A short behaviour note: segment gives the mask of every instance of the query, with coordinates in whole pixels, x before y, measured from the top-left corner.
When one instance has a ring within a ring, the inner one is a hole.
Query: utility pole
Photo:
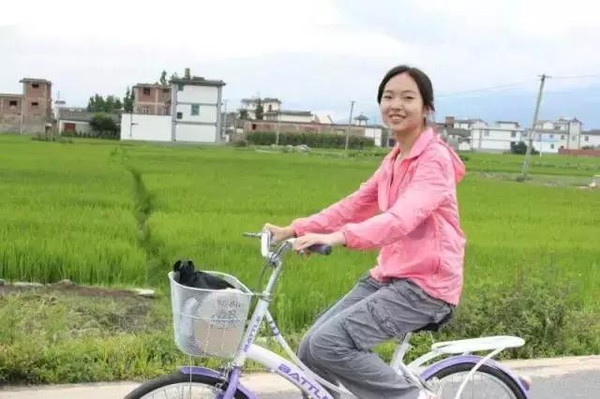
[[[221,141],[225,140],[227,132],[227,104],[228,100],[223,100],[224,109],[223,118],[223,124],[221,134]]]
[[[349,146],[349,137],[350,127],[352,122],[352,118],[353,110],[355,102],[353,99],[351,102],[351,106],[350,110],[349,119],[348,125],[346,131],[345,150],[347,153]]]
[[[281,117],[281,109],[280,109],[278,110],[277,111],[277,115],[276,134],[276,146],[279,146],[280,127]]]
[[[525,159],[522,168],[521,175],[522,179],[527,177],[527,171],[529,164],[529,160],[533,143],[533,136],[538,119],[539,110],[541,102],[545,80],[551,76],[545,75],[547,74],[542,74],[536,105],[535,111],[533,119],[533,123],[531,129],[529,133],[528,141],[528,145],[526,151]],[[542,150],[540,147],[540,151]]]

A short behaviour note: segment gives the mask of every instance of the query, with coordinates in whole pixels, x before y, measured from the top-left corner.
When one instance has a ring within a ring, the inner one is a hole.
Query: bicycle
[[[342,387],[331,384],[312,372],[299,360],[282,335],[268,309],[272,294],[283,267],[283,255],[292,248],[294,238],[284,241],[274,250],[271,241],[271,233],[264,231],[260,233],[245,233],[246,236],[261,237],[261,253],[265,261],[265,270],[272,269],[269,279],[262,293],[254,293],[233,276],[221,273],[211,272],[233,285],[235,289],[212,291],[183,286],[175,282],[173,272],[169,272],[176,344],[180,350],[192,356],[218,357],[229,360],[220,371],[194,366],[181,367],[172,374],[145,382],[129,394],[125,399],[184,398],[250,399],[257,397],[240,383],[240,375],[247,359],[251,359],[289,381],[310,397],[317,399],[332,399],[329,389],[345,395],[352,395]],[[421,389],[433,390],[433,384],[441,390],[441,398],[501,398],[524,399],[529,397],[530,381],[525,377],[520,377],[492,358],[503,350],[524,345],[524,339],[512,336],[498,336],[434,343],[428,353],[405,365],[403,359],[410,347],[409,341],[412,333],[408,333],[399,339],[390,365],[411,380]],[[255,343],[262,321],[267,322],[274,338],[283,348],[291,360],[285,359]],[[328,255],[332,247],[317,245],[310,248],[311,252]],[[258,299],[252,315],[248,320],[250,304],[253,297]],[[445,355],[450,356],[425,366],[433,360]],[[489,351],[485,356],[479,356],[470,353]]]

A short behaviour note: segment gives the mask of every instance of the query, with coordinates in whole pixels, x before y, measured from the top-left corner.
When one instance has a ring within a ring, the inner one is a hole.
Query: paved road
[[[600,399],[600,356],[579,357],[527,360],[523,361],[512,361],[504,363],[518,373],[530,376],[533,382],[531,393],[531,399]],[[85,384],[28,388],[0,388],[0,399],[94,399],[121,398],[135,387],[136,383],[126,382],[114,384]],[[255,392],[263,399],[298,399],[302,397],[292,385],[275,375],[264,373],[247,375],[243,379],[243,383]]]
[[[568,374],[558,378],[554,377],[538,378],[533,378],[532,388],[530,394],[530,399],[596,399],[600,398],[600,369],[599,371],[577,372]],[[298,393],[276,393],[272,394],[260,395],[260,399],[300,399],[303,397]]]

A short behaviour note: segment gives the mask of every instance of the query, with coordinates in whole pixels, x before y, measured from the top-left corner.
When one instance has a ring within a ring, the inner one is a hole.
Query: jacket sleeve
[[[438,208],[448,200],[455,190],[455,186],[453,167],[450,160],[433,151],[422,154],[423,158],[419,162],[411,181],[402,193],[398,197],[395,203],[385,212],[359,223],[348,223],[341,230],[345,236],[347,247],[358,249],[370,249],[385,246],[401,239],[415,229]]]
[[[308,232],[317,233],[329,233],[337,231],[347,223],[354,222],[360,222],[367,219],[375,214],[378,210],[377,201],[378,190],[377,186],[383,169],[382,165],[366,182],[362,183],[359,189],[350,195],[330,206],[320,212],[308,217],[294,220],[291,225],[296,236],[301,236]]]

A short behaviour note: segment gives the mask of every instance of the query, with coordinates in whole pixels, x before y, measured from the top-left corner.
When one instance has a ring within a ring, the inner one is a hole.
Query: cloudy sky
[[[284,109],[307,110],[330,113],[335,120],[347,120],[351,101],[356,101],[355,114],[362,113],[379,122],[375,93],[380,79],[389,68],[400,63],[408,63],[420,67],[432,77],[436,94],[437,120],[449,114],[459,118],[482,118],[490,122],[497,120],[516,120],[528,126],[531,122],[541,73],[549,74],[541,110],[541,118],[578,117],[587,129],[600,127],[600,4],[589,0],[572,0],[555,4],[547,0],[505,0],[501,1],[453,0],[404,1],[400,0],[255,0],[171,1],[105,0],[89,6],[89,2],[64,0],[45,1],[32,0],[3,4],[0,22],[0,93],[21,92],[19,81],[23,76],[52,80],[54,99],[58,95],[71,106],[84,106],[93,93],[123,95],[128,85],[157,82],[162,70],[182,74],[185,67],[190,67],[193,75],[225,80],[224,98],[228,101],[228,109],[238,108],[240,99],[257,95],[281,98]]]

